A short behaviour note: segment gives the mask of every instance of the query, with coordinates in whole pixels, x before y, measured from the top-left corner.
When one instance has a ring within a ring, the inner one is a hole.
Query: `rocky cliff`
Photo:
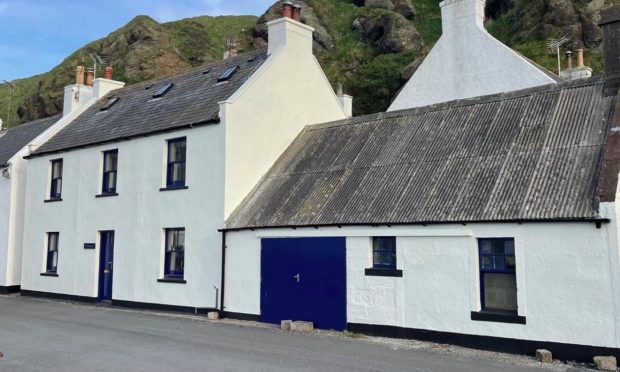
[[[385,110],[396,93],[413,72],[441,34],[440,12],[436,0],[300,0],[304,8],[302,21],[316,28],[314,50],[332,83],[343,82],[346,91],[355,97],[355,114],[362,114]],[[129,84],[167,76],[222,57],[225,38],[236,38],[241,52],[265,47],[267,39],[266,22],[280,16],[279,4],[274,4],[260,17],[249,16],[235,17],[199,17],[161,24],[146,16],[140,16],[105,38],[91,43],[77,51],[50,72],[14,82],[18,87],[13,99],[11,125],[56,114],[62,110],[62,88],[71,82],[75,65],[82,62],[90,63],[89,54],[94,52],[104,57],[115,69],[115,78],[125,81]],[[566,48],[586,47],[586,61],[599,74],[603,71],[601,49],[602,34],[597,25],[601,9],[620,0],[487,0],[488,30],[502,41],[551,70],[555,70],[555,57],[546,50],[545,40],[565,36],[571,39]],[[6,89],[0,89],[0,112],[4,112],[8,102]]]

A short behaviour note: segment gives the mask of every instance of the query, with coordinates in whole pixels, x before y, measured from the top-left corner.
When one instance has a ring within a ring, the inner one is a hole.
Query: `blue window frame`
[[[186,138],[179,138],[177,139],[168,140],[167,174],[167,181],[166,185],[169,187],[185,187],[186,167]]]
[[[478,239],[479,249],[479,254],[481,303],[483,311],[517,313],[517,296],[516,273],[515,247],[513,238],[485,238],[483,239]]]
[[[396,270],[396,237],[373,237],[372,241],[373,245],[373,268],[383,269],[387,269]]]
[[[185,230],[184,228],[169,228],[165,230],[165,251],[164,274],[165,278],[172,278],[183,279],[184,275],[184,252]]]
[[[103,161],[102,194],[116,194],[117,178],[118,152],[119,150],[112,150],[103,152]]]
[[[58,252],[59,232],[47,232],[47,246],[46,269],[46,273],[56,273],[58,264]]]
[[[62,183],[63,163],[62,159],[51,160],[51,176],[50,195],[50,199],[60,199],[62,195]]]

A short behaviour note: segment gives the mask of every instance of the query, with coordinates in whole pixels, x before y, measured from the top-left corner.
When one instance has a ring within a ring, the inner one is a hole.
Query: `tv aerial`
[[[570,39],[564,36],[558,39],[552,38],[551,38],[546,41],[546,44],[550,52],[550,53],[558,55],[557,56],[558,70],[558,77],[561,73],[561,55],[560,50],[561,46],[567,43]]]
[[[93,61],[94,65],[94,78],[96,78],[98,68],[96,67],[99,65],[103,65],[104,63],[102,57],[95,53],[90,53],[90,56]]]

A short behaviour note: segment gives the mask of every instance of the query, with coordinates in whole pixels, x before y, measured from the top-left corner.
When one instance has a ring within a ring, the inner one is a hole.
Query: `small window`
[[[178,139],[168,140],[168,150],[167,173],[167,187],[185,187],[186,167],[186,138],[180,138]]]
[[[106,111],[108,110],[118,102],[119,102],[120,98],[118,97],[110,97],[107,102],[106,105],[101,108],[101,111]]]
[[[479,246],[481,298],[481,303],[483,311],[491,311],[517,313],[517,295],[516,272],[515,250],[514,239],[510,238],[497,238],[493,239],[478,239]]]
[[[62,183],[63,163],[63,159],[51,160],[51,178],[50,195],[50,199],[60,199],[62,195]]]
[[[225,70],[218,80],[218,82],[221,82],[229,80],[240,68],[241,67],[237,65],[237,66],[230,67]]]
[[[185,228],[171,228],[169,229],[165,229],[165,266],[164,274],[166,278],[172,278],[183,279],[184,275],[184,252]]]
[[[373,268],[382,269],[387,269],[396,270],[396,237],[373,237]]]
[[[103,161],[102,194],[116,194],[117,176],[118,150],[111,150],[103,152]]]
[[[173,83],[168,83],[160,87],[160,88],[153,96],[153,98],[159,98],[164,96],[174,85]]]
[[[47,247],[46,270],[47,273],[56,273],[58,264],[58,250],[59,232],[48,232],[47,235]]]

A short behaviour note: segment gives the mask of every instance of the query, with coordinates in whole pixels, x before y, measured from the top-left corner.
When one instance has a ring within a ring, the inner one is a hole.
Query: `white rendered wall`
[[[0,174],[0,286],[8,286],[10,273],[9,267],[9,260],[8,256],[9,245],[8,241],[9,229],[10,203],[11,193],[11,181]]]
[[[113,299],[140,302],[196,307],[216,307],[215,285],[219,287],[221,264],[221,237],[217,230],[223,220],[223,162],[224,146],[222,125],[210,125],[59,154],[29,160],[26,207],[28,212],[25,229],[22,289],[94,297],[98,295],[98,273],[99,251],[98,231],[115,230]],[[163,228],[185,227],[185,277],[187,284],[160,283],[156,280],[163,277]],[[187,190],[158,191],[165,183],[166,140],[183,136],[187,137]],[[100,193],[102,151],[118,148],[118,197],[94,198]],[[45,232],[60,232],[59,240],[58,277],[47,277],[38,275],[45,269]],[[44,203],[49,189],[49,160],[64,158],[62,202]],[[97,243],[97,250],[84,250],[83,243]]]
[[[439,4],[442,8],[442,22],[443,34],[411,78],[405,85],[388,110],[393,111],[429,105],[443,102],[511,91],[555,83],[553,79],[531,63],[490,35],[483,27],[484,9],[484,0],[447,0]]]
[[[227,101],[222,103],[220,113],[226,124],[226,176],[225,215],[227,216],[233,211],[301,131],[307,125],[344,119],[346,115],[335,93],[312,52],[312,29],[302,24],[289,19],[280,19],[270,23],[270,54],[268,59],[247,83]],[[288,38],[279,34],[289,32]]]
[[[620,275],[620,262],[614,204],[602,204],[602,208],[613,221],[597,229],[593,223],[553,223],[487,224],[387,227],[355,227],[307,229],[285,229],[227,232],[225,311],[260,314],[260,237],[310,237],[347,236],[347,322],[384,325],[477,335],[611,347],[619,347],[620,297],[617,291]],[[478,252],[477,237],[514,237],[516,250],[518,298],[518,313],[527,319],[527,325],[472,321],[470,312],[480,310]],[[364,270],[372,265],[370,236],[396,236],[398,268],[403,270],[403,278],[365,276]]]

